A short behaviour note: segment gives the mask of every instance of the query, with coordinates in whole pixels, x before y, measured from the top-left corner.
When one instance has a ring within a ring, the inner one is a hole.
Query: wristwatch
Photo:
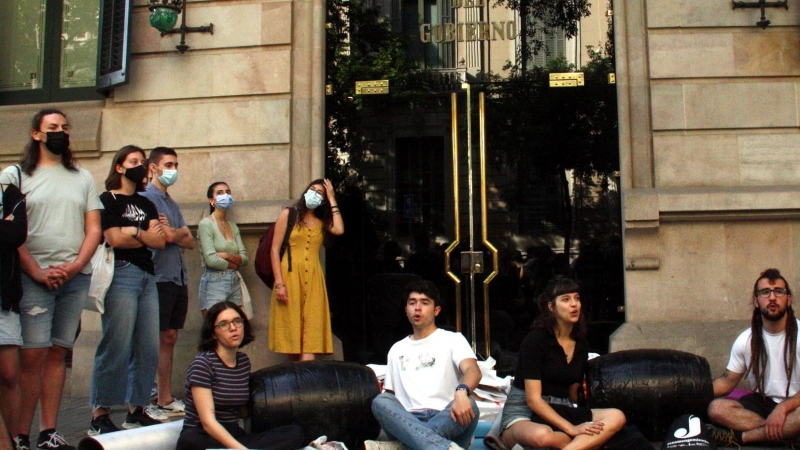
[[[468,397],[469,396],[472,394],[468,385],[462,383],[457,386],[456,391],[465,391]]]

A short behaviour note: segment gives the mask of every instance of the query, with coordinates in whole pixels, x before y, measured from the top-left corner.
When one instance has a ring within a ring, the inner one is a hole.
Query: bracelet
[[[332,214],[333,215],[340,214],[341,216],[341,212],[337,211],[333,211]]]
[[[278,284],[274,286],[274,290],[278,290],[286,287],[285,284]]]
[[[141,232],[141,228],[137,228],[137,235],[136,233],[135,238],[138,238],[139,237]]]
[[[335,205],[331,206],[332,211],[334,209],[338,209],[340,208],[336,205]]]

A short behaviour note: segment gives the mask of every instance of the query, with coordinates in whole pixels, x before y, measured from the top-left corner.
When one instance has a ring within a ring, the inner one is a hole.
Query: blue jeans
[[[90,406],[110,406],[126,404],[140,406],[149,405],[150,393],[156,374],[159,357],[159,305],[155,277],[129,262],[117,260],[115,264],[113,279],[105,298],[105,312],[102,316],[102,336],[97,348],[90,392]]]
[[[23,296],[20,303],[20,320],[23,340],[22,349],[46,348],[56,345],[67,349],[72,348],[86,301],[90,282],[90,275],[80,273],[56,289],[50,290],[43,284],[38,283],[23,272],[22,279]]]
[[[390,438],[401,442],[405,448],[413,450],[430,450],[434,449],[443,450],[447,449],[452,441],[463,448],[468,448],[478,423],[479,417],[479,410],[474,400],[470,399],[475,416],[468,426],[462,426],[451,418],[450,413],[452,402],[442,411],[429,410],[422,412],[408,412],[392,393],[382,393],[375,398],[372,403],[372,410],[374,415],[384,431]]]
[[[198,302],[201,310],[205,310],[209,309],[215,304],[227,300],[241,306],[243,301],[239,277],[236,271],[231,269],[221,270],[216,270],[206,267],[201,279],[198,296]]]

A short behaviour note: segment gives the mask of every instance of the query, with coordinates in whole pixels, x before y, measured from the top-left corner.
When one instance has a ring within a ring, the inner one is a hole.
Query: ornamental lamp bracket
[[[765,8],[770,7],[779,7],[788,10],[788,0],[772,1],[761,0],[755,1],[742,1],[732,0],[733,9],[742,8],[761,8],[761,15],[760,20],[755,24],[763,29],[772,23],[770,20],[766,19],[765,12]]]
[[[213,23],[207,25],[196,27],[190,27],[186,26],[186,0],[149,0],[150,20],[150,25],[160,31],[162,37],[171,34],[181,34],[180,42],[176,47],[182,55],[190,47],[186,44],[185,37],[186,33],[199,32],[209,33],[213,34]],[[178,14],[181,14],[181,25],[175,29]]]

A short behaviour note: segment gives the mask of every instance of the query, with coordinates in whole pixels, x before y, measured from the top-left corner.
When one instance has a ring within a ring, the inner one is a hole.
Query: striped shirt
[[[204,351],[195,357],[188,370],[187,379],[185,386],[185,413],[184,427],[201,427],[201,422],[196,409],[191,390],[192,385],[212,390],[216,420],[221,424],[238,424],[238,411],[240,407],[247,404],[250,396],[249,379],[251,368],[250,360],[246,354],[238,352],[236,366],[232,367],[226,366],[214,351]]]

